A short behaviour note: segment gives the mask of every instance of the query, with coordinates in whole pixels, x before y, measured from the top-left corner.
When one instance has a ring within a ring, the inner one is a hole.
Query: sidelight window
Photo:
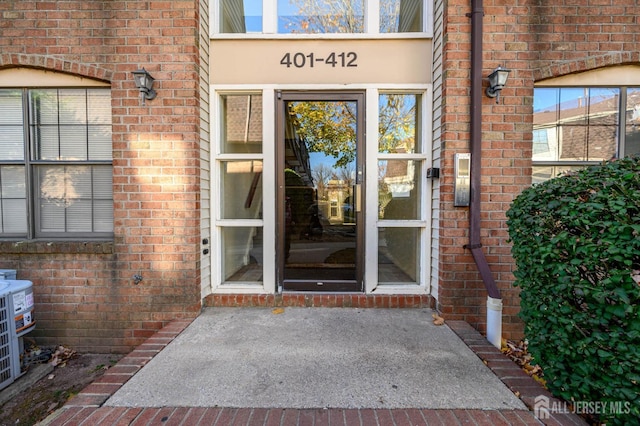
[[[251,283],[255,284],[263,281],[263,218],[263,98],[261,93],[240,93],[238,94],[222,94],[219,99],[221,121],[220,132],[220,151],[217,157],[218,183],[220,198],[217,207],[217,222],[220,238],[218,245],[220,249],[221,267],[220,282],[224,284]]]
[[[420,265],[422,241],[425,237],[427,225],[423,203],[425,191],[423,185],[425,181],[422,127],[421,117],[422,103],[422,94],[385,93],[379,96],[378,113],[378,226],[378,278],[381,285],[418,284],[422,281]]]

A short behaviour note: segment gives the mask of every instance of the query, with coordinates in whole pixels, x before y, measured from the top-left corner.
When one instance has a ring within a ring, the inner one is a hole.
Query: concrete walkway
[[[552,414],[549,419],[537,420],[530,409],[536,396],[551,396],[467,324],[459,322],[433,326],[430,310],[418,309],[292,308],[277,310],[266,308],[209,308],[193,321],[177,321],[166,327],[123,359],[44,422],[51,425],[76,424],[153,424],[254,425],[338,424],[342,425],[457,424],[523,425],[538,424],[583,424],[576,416]]]

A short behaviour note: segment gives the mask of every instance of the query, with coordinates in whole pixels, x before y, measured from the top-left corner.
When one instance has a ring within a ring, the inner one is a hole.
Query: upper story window
[[[369,34],[424,33],[430,31],[430,0],[218,0],[212,14],[214,18],[212,25],[213,33],[226,34],[352,34],[364,33]]]
[[[50,88],[44,89],[8,88],[0,90],[0,186],[0,237],[17,238],[66,238],[111,237],[113,231],[111,104],[110,88]]]
[[[532,157],[533,165],[533,183],[540,182],[556,176],[563,172],[612,159],[640,153],[640,87],[542,87],[534,89],[534,113]]]
[[[364,33],[364,0],[325,0],[321,1],[307,0],[278,0],[277,5],[278,25],[277,32],[281,34],[316,34],[339,33]]]

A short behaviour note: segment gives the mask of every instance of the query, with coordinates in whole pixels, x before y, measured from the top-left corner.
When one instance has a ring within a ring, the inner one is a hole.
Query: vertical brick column
[[[533,117],[533,90],[536,81],[614,65],[637,64],[640,59],[640,23],[637,19],[640,13],[640,5],[634,0],[600,0],[595,3],[564,0],[533,2],[525,0],[484,0],[483,71],[485,78],[498,64],[512,70],[506,88],[502,91],[499,103],[489,98],[482,98],[482,150],[481,241],[495,280],[502,292],[505,337],[518,337],[523,330],[517,315],[519,308],[518,290],[512,287],[514,265],[510,253],[505,213],[514,197],[531,184],[532,121]],[[470,70],[470,45],[471,29],[469,16],[471,5],[469,0],[450,0],[444,8],[442,154],[439,284],[439,307],[448,318],[465,320],[484,332],[486,294],[470,253],[462,247],[468,242],[468,209],[453,207],[453,159],[456,152],[469,152]]]
[[[535,55],[528,52],[527,43],[516,39],[527,31],[526,18],[530,8],[499,1],[485,1],[483,24],[483,92],[487,83],[486,76],[499,65],[512,70],[507,87],[503,90],[498,105],[495,99],[482,97],[481,239],[484,252],[503,299],[503,329],[505,337],[513,337],[522,334],[522,325],[517,317],[519,306],[518,292],[513,287],[513,262],[510,254],[505,213],[514,197],[523,189],[530,185],[532,91],[531,62]],[[452,0],[445,10],[445,41],[443,45],[443,113],[441,198],[439,284],[438,307],[447,318],[465,320],[484,333],[486,329],[486,303],[487,293],[470,251],[463,248],[469,241],[469,226],[468,207],[453,207],[454,187],[454,157],[456,153],[470,152],[471,19],[467,14],[471,12],[471,2],[467,0]]]
[[[198,50],[200,1],[151,1],[133,0],[111,1],[49,1],[5,0],[0,3],[0,68],[27,67],[99,80],[111,86],[112,110],[115,240],[89,244],[81,241],[38,241],[0,242],[0,268],[18,269],[18,278],[33,280],[38,326],[34,334],[41,344],[67,344],[78,350],[127,352],[172,319],[195,316],[200,307],[199,234],[200,230],[199,63]],[[156,80],[157,98],[142,105],[131,72],[144,66]],[[136,285],[133,275],[140,275],[143,279]]]
[[[127,320],[131,330],[125,341],[134,345],[173,318],[192,315],[199,310],[199,208],[199,145],[198,5],[197,1],[118,1],[104,3],[110,10],[112,18],[108,23],[110,34],[116,46],[111,62],[114,70],[113,86],[115,240],[118,268],[117,275],[119,300],[125,302],[119,320]],[[157,97],[143,105],[133,81],[131,72],[143,66],[154,78]],[[137,285],[132,278],[135,273],[143,279]]]

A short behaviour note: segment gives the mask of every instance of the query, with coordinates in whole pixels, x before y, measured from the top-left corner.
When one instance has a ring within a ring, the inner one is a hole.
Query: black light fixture
[[[143,68],[132,72],[134,76],[134,81],[136,86],[140,92],[140,96],[142,100],[142,104],[145,105],[145,100],[151,100],[155,98],[157,93],[153,90],[153,86],[155,79],[147,72],[145,68]]]
[[[505,87],[509,74],[511,70],[505,69],[499,66],[488,76],[489,82],[489,86],[486,90],[486,95],[491,98],[498,98],[495,103],[498,103],[500,91]]]

